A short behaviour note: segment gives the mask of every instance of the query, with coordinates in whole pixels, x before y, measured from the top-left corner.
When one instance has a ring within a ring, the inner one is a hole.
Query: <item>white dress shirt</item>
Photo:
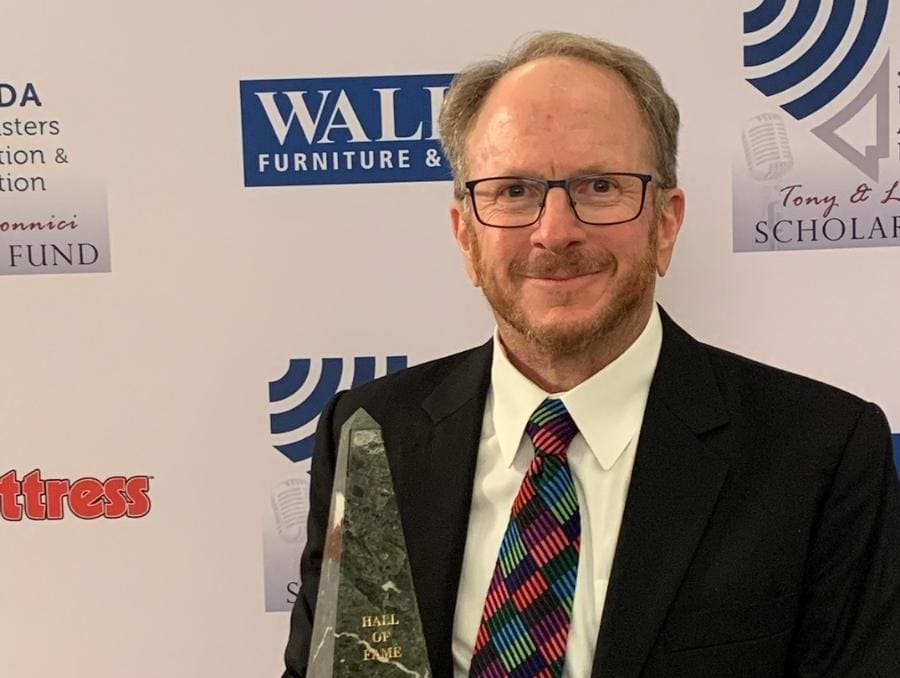
[[[564,677],[579,678],[590,674],[601,617],[650,384],[658,360],[663,328],[655,305],[649,322],[635,342],[612,363],[568,392],[553,395],[564,402],[579,431],[568,447],[568,459],[578,497],[581,523],[581,542],[572,617],[567,646]],[[486,596],[515,497],[535,451],[524,429],[530,416],[548,395],[511,365],[495,331],[490,390],[486,402],[475,473],[468,532],[455,613],[452,648],[455,677],[467,677]]]

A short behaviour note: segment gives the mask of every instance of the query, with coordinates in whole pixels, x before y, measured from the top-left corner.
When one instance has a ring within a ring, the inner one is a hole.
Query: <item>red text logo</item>
[[[43,479],[39,469],[35,469],[19,479],[14,469],[0,476],[0,518],[10,521],[31,520],[62,520],[65,516],[67,507],[70,514],[80,519],[91,520],[99,518],[141,518],[149,513],[151,505],[148,493],[150,477],[146,476],[125,477],[116,475],[105,480],[89,477],[74,480],[64,479]]]

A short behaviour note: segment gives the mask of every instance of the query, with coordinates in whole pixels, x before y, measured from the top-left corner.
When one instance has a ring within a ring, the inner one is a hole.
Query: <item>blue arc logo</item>
[[[857,32],[844,56],[822,81],[800,96],[782,105],[783,109],[796,119],[802,119],[821,109],[837,97],[858,75],[874,51],[885,23],[889,0],[837,0],[831,4],[830,12],[820,32],[802,54],[789,63],[763,77],[748,78],[748,82],[765,95],[770,96],[786,91],[809,79],[823,67],[849,33],[855,7],[861,2],[865,2],[865,10]],[[823,9],[821,0],[799,0],[794,13],[779,31],[767,39],[744,47],[744,67],[756,67],[776,61],[798,45],[812,28],[818,13]],[[744,14],[744,34],[748,35],[765,28],[777,20],[785,10],[786,0],[763,0],[759,6]]]
[[[755,8],[743,14],[744,43],[743,60],[746,81],[766,97],[773,98],[794,120],[816,119],[810,131],[839,155],[873,180],[878,182],[880,161],[890,155],[889,129],[890,73],[888,52],[876,55],[887,18],[889,0],[762,0]],[[856,146],[842,136],[841,128],[874,101],[876,120],[872,142]],[[870,73],[866,82],[859,81],[864,70]],[[879,65],[872,68],[873,57]]]
[[[353,388],[377,378],[377,362],[375,356],[354,357],[352,369],[346,374],[343,358],[333,357],[323,358],[318,364],[307,358],[291,359],[286,373],[279,379],[269,383],[269,401],[274,411],[270,415],[270,431],[279,441],[273,446],[294,463],[312,457],[316,423],[328,400],[342,388]],[[407,367],[408,359],[402,356],[387,356],[382,374],[389,374]]]
[[[893,434],[892,438],[893,440],[893,444],[895,464],[898,470],[898,473],[900,473],[900,434]]]

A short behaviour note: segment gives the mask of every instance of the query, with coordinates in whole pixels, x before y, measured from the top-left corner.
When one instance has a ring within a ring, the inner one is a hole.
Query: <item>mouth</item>
[[[529,275],[525,276],[526,280],[541,287],[547,287],[556,289],[572,287],[576,287],[588,283],[605,274],[604,270],[584,272],[567,271],[548,272],[537,275]]]
[[[593,276],[601,272],[601,271],[578,272],[576,271],[558,271],[552,272],[525,276],[531,279],[538,280],[544,280],[560,282]]]
[[[553,289],[563,289],[591,283],[599,278],[613,276],[617,268],[615,259],[602,253],[588,257],[576,252],[565,256],[544,256],[529,262],[518,262],[511,267],[510,273],[524,282],[542,287]]]

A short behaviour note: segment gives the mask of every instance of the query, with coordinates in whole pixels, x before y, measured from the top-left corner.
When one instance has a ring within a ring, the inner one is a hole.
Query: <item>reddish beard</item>
[[[468,221],[465,225],[471,248],[472,263],[477,282],[495,313],[528,343],[546,353],[559,357],[575,356],[584,352],[597,342],[607,341],[621,330],[627,331],[628,320],[633,319],[653,293],[657,271],[657,229],[655,221],[650,230],[647,247],[624,278],[618,280],[615,276],[619,269],[619,260],[609,251],[590,252],[584,247],[570,248],[559,254],[546,250],[531,257],[516,257],[507,266],[505,282],[483,262],[478,236]],[[540,323],[538,319],[531,318],[522,303],[521,293],[515,288],[514,281],[529,277],[571,277],[601,272],[607,273],[613,286],[608,303],[601,307],[593,317],[570,323]]]

